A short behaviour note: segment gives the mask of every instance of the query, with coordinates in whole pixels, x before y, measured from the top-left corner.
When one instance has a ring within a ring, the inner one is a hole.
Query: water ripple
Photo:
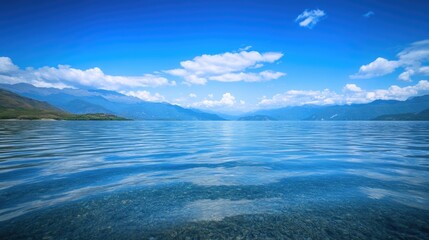
[[[7,222],[34,213],[40,213],[65,204],[83,204],[93,198],[101,198],[127,192],[145,191],[141,197],[150,197],[149,189],[171,188],[177,194],[184,194],[183,184],[187,184],[187,189],[199,189],[203,191],[175,203],[168,194],[147,206],[153,220],[173,218],[188,221],[216,221],[238,215],[283,213],[286,207],[299,204],[299,208],[307,208],[311,202],[320,203],[337,199],[345,201],[350,197],[359,201],[393,202],[402,206],[428,211],[429,199],[429,123],[423,122],[137,122],[75,122],[9,121],[0,123],[0,221]],[[243,187],[252,187],[248,194],[241,196]],[[236,193],[237,199],[227,197],[229,193]],[[122,202],[111,202],[112,209]],[[254,198],[261,191],[266,193]],[[164,210],[155,210],[164,205]],[[213,188],[218,188],[213,196]]]

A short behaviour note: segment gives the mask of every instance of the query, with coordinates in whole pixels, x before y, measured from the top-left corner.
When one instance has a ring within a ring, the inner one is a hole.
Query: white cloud
[[[220,100],[217,100],[205,99],[199,102],[196,102],[190,105],[193,107],[207,108],[224,107],[229,107],[233,106],[236,102],[235,98],[231,93],[227,92],[226,94],[225,92]]]
[[[418,74],[421,75],[429,75],[429,67],[421,65],[429,62],[429,39],[420,41],[413,43],[408,47],[403,50],[397,54],[397,60],[390,61],[386,59],[380,57],[371,63],[360,67],[359,72],[353,75],[350,75],[350,78],[354,79],[361,78],[371,78],[385,75],[389,74],[393,72],[399,68],[403,68],[404,70],[398,77],[399,80],[406,81],[412,81],[411,77]]]
[[[272,63],[280,59],[284,55],[279,52],[272,52],[260,53],[256,51],[247,51],[249,48],[244,48],[246,49],[239,52],[228,52],[220,54],[210,55],[205,54],[194,58],[193,60],[182,61],[180,64],[182,68],[167,70],[166,72],[172,75],[182,77],[186,83],[204,85],[208,80],[228,82],[233,81],[262,81],[274,79],[281,77],[275,75],[284,74],[279,72],[275,73],[271,71],[266,71],[255,73],[243,72],[250,68],[257,68],[262,67],[261,63]]]
[[[190,93],[189,96],[191,98],[195,98],[198,96],[194,93]]]
[[[36,80],[35,80],[31,82],[32,85],[36,87],[45,88],[54,88],[61,89],[68,88],[72,88],[74,89],[75,87],[59,82],[54,83],[42,81]]]
[[[156,102],[163,102],[165,101],[165,97],[158,93],[152,94],[148,91],[145,90],[141,91],[130,91],[126,92],[124,91],[120,93],[130,96],[136,97],[140,99],[145,101]]]
[[[224,82],[238,82],[236,81],[252,82],[267,81],[277,79],[280,77],[284,76],[285,74],[281,72],[263,71],[262,72],[256,73],[246,73],[242,72],[238,73],[229,73],[221,75],[209,77],[210,80],[214,80]]]
[[[371,91],[366,91],[366,97],[367,101],[371,101],[379,99],[388,100],[390,99],[395,100],[405,100],[410,97],[412,96],[424,94],[428,93],[429,89],[429,82],[426,80],[421,80],[415,85],[407,86],[402,88],[396,85],[392,85],[387,89],[383,89]]]
[[[247,46],[243,48],[238,49],[240,50],[238,51],[247,51],[253,47],[251,46]]]
[[[393,85],[386,89],[380,89],[367,91],[362,89],[355,84],[346,84],[342,93],[337,93],[328,89],[322,90],[290,90],[284,93],[275,95],[271,98],[264,97],[259,103],[259,106],[266,107],[300,106],[303,105],[325,105],[340,104],[367,103],[378,99],[387,100],[405,100],[410,97],[429,93],[429,82],[426,80],[421,80],[415,85],[400,87],[396,85]]]
[[[397,55],[401,62],[402,63],[408,65],[416,65],[420,66],[421,62],[429,61],[429,39],[425,40],[412,43],[411,45],[399,53]]]
[[[350,76],[350,78],[355,79],[374,78],[372,77],[382,76],[393,72],[401,64],[397,61],[390,61],[386,59],[379,57],[374,61],[366,65],[361,66],[358,73]]]
[[[369,11],[363,15],[365,18],[368,18],[374,15],[375,13],[373,11]]]
[[[207,81],[207,79],[203,77],[200,77],[194,74],[189,74],[191,75],[187,75],[183,76],[186,81],[187,84],[191,84],[204,85]]]
[[[174,85],[176,85],[174,81],[170,81],[164,77],[152,74],[145,74],[141,76],[117,76],[105,74],[101,69],[97,67],[84,70],[73,68],[67,65],[58,65],[58,67],[47,67],[47,66],[36,69],[32,68],[20,69],[7,57],[0,57],[0,81],[4,83],[10,83],[10,84],[23,82],[32,84],[41,87],[53,87],[57,88],[74,87],[87,87],[104,89],[109,90],[122,91],[128,89]]]
[[[413,71],[415,70],[410,69],[406,70],[407,71],[401,73],[398,77],[399,80],[410,82],[411,81],[411,77],[415,72]]]
[[[295,22],[299,22],[299,25],[302,27],[306,27],[310,29],[314,27],[319,21],[323,19],[324,16],[326,16],[326,14],[323,10],[317,9],[313,10],[306,10],[298,16],[295,20]]]
[[[419,68],[419,72],[426,75],[429,75],[429,66],[424,66]]]
[[[260,106],[288,106],[311,105],[327,105],[336,103],[340,97],[336,93],[329,90],[330,89],[326,89],[321,91],[307,90],[309,91],[303,90],[290,90],[282,94],[277,94],[270,98],[263,98],[259,103]]]
[[[7,73],[17,71],[19,69],[18,66],[15,65],[9,57],[0,57],[0,74],[3,73]]]
[[[356,92],[360,92],[363,90],[355,84],[346,84],[343,90],[345,91]]]
[[[189,108],[195,108],[200,109],[204,111],[213,111],[225,113],[230,114],[236,114],[240,112],[244,112],[249,111],[249,107],[254,108],[254,106],[249,106],[245,101],[241,99],[237,99],[231,92],[226,92],[219,97],[215,97],[213,94],[209,94],[204,98],[199,98],[195,93],[195,97],[191,93],[187,96],[179,98],[174,99],[173,104]]]

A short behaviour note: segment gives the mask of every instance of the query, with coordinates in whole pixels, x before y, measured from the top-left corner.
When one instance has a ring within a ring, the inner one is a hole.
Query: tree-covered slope
[[[124,120],[124,118],[120,118],[114,115],[108,114],[101,114],[97,113],[91,114],[71,114],[54,107],[47,103],[29,98],[21,96],[12,92],[0,89],[0,119],[26,119],[30,120],[43,119],[70,120]]]

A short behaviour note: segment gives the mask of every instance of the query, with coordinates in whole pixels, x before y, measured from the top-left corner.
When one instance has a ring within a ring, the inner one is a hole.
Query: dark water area
[[[133,121],[122,122],[2,121],[0,125],[0,239],[7,239],[414,239],[429,239],[429,122],[155,122]]]

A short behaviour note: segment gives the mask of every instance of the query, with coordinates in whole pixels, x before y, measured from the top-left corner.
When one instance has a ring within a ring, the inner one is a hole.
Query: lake
[[[245,122],[223,121],[219,122],[69,121],[0,121],[0,239],[7,239],[173,239],[369,239],[429,239],[429,122]]]

